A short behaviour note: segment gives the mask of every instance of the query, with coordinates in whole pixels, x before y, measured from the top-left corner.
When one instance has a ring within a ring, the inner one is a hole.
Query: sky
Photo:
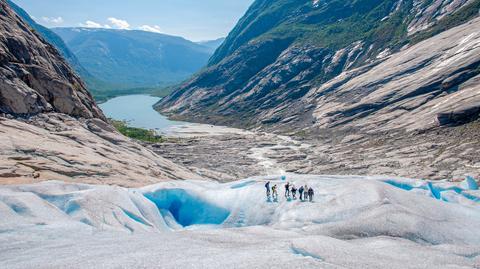
[[[125,29],[137,29],[174,35],[181,36],[194,41],[204,41],[226,36],[245,12],[254,0],[99,0],[12,0],[18,5],[24,9],[39,23],[48,27],[95,27]]]

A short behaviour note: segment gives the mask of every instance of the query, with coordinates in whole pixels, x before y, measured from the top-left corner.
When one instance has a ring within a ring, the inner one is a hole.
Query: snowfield
[[[283,196],[285,182],[276,177],[259,177],[226,184],[200,181],[182,181],[168,182],[139,189],[64,183],[54,181],[32,185],[0,186],[0,268],[251,268],[480,268],[480,192],[474,180],[470,179],[460,184],[444,182],[431,183],[410,179],[376,177],[288,175],[287,180],[298,186],[307,184],[315,189],[314,203],[286,200]],[[264,184],[268,179],[279,186],[279,202],[266,201]]]

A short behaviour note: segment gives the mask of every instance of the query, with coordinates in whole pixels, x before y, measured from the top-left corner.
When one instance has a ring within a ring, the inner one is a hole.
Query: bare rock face
[[[0,112],[17,115],[32,115],[44,112],[55,112],[64,113],[75,117],[92,118],[105,118],[101,110],[97,107],[90,94],[86,89],[84,84],[63,59],[55,48],[46,42],[29,28],[10,8],[4,0],[0,0]]]
[[[176,118],[288,134],[309,144],[311,148],[301,148],[300,153],[276,162],[287,171],[299,173],[332,174],[384,174],[439,179],[478,173],[480,148],[478,136],[480,112],[480,0],[346,0],[324,1],[256,0],[209,62],[210,66],[182,85],[177,90],[157,104],[157,109]],[[274,157],[282,154],[275,151]]]
[[[480,4],[479,0],[444,0],[320,1],[267,1],[257,0],[212,58],[208,68],[182,85],[173,93],[159,102],[157,109],[178,119],[268,130],[294,130],[316,128],[364,129],[370,132],[398,129],[406,130],[427,129],[438,126],[463,124],[478,118],[480,61],[478,8]]]
[[[469,2],[474,2],[471,0],[439,0],[427,1],[415,0],[413,3],[412,13],[414,14],[414,19],[409,23],[408,28],[408,33],[413,34],[420,31],[428,28],[433,25],[436,21],[453,12],[465,5]]]
[[[51,113],[38,115],[27,120],[0,118],[0,184],[16,184],[38,182],[46,180],[60,180],[64,181],[114,185],[129,187],[148,185],[167,180],[188,179],[202,179],[188,170],[167,160],[116,132],[112,126],[99,119],[77,119],[64,114]]]
[[[479,118],[480,98],[480,32],[480,18],[440,34],[390,56],[374,67],[367,70],[361,68],[348,71],[317,88],[309,92],[303,100],[317,105],[313,114],[318,128],[342,127],[344,129],[362,129],[366,131],[379,130],[383,131],[399,129],[413,130],[428,129],[435,126],[466,123]]]

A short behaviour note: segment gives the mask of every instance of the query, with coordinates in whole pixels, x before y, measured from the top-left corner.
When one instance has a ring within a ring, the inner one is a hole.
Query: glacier
[[[287,180],[297,186],[308,185],[315,189],[314,203],[285,199],[282,194],[284,182],[280,176],[256,177],[224,184],[211,181],[171,181],[136,189],[108,186],[90,185],[52,181],[29,185],[0,186],[0,268],[257,268],[290,268],[298,266],[311,268],[480,268],[480,192],[474,185],[471,178],[459,184],[445,181],[431,182],[413,179],[384,177],[338,176],[322,176],[287,174]],[[273,202],[266,199],[264,185],[267,180],[279,186],[279,201]]]

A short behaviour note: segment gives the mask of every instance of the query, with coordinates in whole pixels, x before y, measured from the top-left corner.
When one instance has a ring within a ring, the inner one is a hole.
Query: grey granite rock
[[[68,65],[53,46],[49,44],[38,35],[10,9],[8,4],[4,0],[0,0],[0,112],[18,115],[32,115],[44,112],[58,112],[77,117],[106,119],[95,103],[91,95],[86,89],[84,84]]]

